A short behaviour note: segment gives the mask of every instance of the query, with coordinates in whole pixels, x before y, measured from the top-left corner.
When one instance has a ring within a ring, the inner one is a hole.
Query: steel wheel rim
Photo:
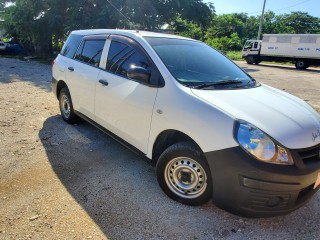
[[[166,166],[164,174],[165,176],[165,181],[170,190],[177,195],[184,198],[192,199],[201,196],[207,187],[207,176],[202,166],[196,161],[190,158],[184,157],[180,157],[170,160]]]
[[[71,108],[69,99],[68,98],[66,95],[63,95],[61,99],[61,111],[65,118],[69,118],[70,116],[70,108]]]

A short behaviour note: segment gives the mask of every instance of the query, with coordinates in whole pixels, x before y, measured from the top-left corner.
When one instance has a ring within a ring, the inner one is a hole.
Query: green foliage
[[[186,24],[185,29],[190,25],[191,31],[187,30],[181,33],[196,38],[200,37],[210,23],[212,18],[213,6],[205,4],[202,0],[114,0],[107,1],[103,0],[18,0],[14,1],[6,0],[0,0],[0,10],[3,9],[0,16],[5,20],[5,25],[8,35],[19,38],[26,45],[34,46],[37,54],[46,55],[50,54],[52,49],[52,43],[57,49],[72,30],[81,29],[106,28],[129,28],[154,30],[159,29],[164,24],[170,24],[175,23],[176,19],[181,18],[181,25]],[[10,2],[15,2],[9,8],[6,4]]]
[[[236,32],[233,32],[230,37],[224,36],[224,37],[208,39],[207,38],[206,43],[223,52],[239,50],[241,50],[243,45],[241,40]]]
[[[277,16],[277,23],[279,27],[278,31],[284,31],[287,33],[301,34],[310,33],[320,33],[320,19],[309,15],[305,12],[301,12],[299,11],[297,12],[293,12],[290,14],[286,14]]]
[[[245,13],[239,13],[216,15],[213,3],[207,4],[200,0],[85,0],[0,0],[0,18],[5,20],[4,25],[9,37],[19,38],[25,46],[34,47],[37,54],[49,55],[53,49],[59,49],[69,33],[73,30],[80,29],[107,28],[128,28],[154,30],[160,29],[165,24],[169,25],[171,29],[180,35],[201,40],[224,52],[241,50],[243,43],[248,39],[256,39],[260,16],[249,16]],[[304,12],[293,12],[289,14],[276,15],[272,10],[265,13],[263,28],[263,33],[320,33],[320,19],[309,15]],[[15,4],[6,5],[10,2]]]
[[[242,58],[242,54],[241,51],[229,51],[225,54],[232,60],[243,60]]]
[[[211,25],[206,34],[206,38],[211,38],[216,37],[214,38],[226,37],[230,37],[232,33],[237,33],[241,38],[246,35],[245,27],[245,23],[248,17],[245,13],[237,13],[233,14],[225,14],[214,17],[211,23]]]
[[[179,17],[172,23],[172,28],[175,29],[176,33],[179,35],[195,39],[197,39],[201,40],[203,37],[203,32],[201,28],[201,27],[194,23],[193,23]]]
[[[217,16],[214,16],[211,25],[207,30],[205,34],[205,41],[214,47],[224,52],[241,50],[243,43],[248,39],[256,39],[260,19],[260,15],[256,17],[250,16],[244,13],[235,13],[233,14],[225,14]],[[320,19],[309,15],[303,12],[293,12],[289,14],[276,15],[272,10],[265,13],[263,27],[263,32],[266,33],[282,34],[289,33],[303,34],[308,33],[320,33]]]

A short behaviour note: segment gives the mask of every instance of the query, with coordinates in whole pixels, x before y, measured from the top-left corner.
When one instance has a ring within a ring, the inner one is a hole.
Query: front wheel
[[[193,144],[185,142],[181,142],[173,145],[166,149],[161,155],[157,163],[156,169],[157,173],[157,178],[160,186],[169,197],[179,202],[190,205],[200,205],[210,200],[212,196],[212,183],[210,170],[207,162],[201,150]]]
[[[254,63],[257,65],[261,63],[261,61],[258,57],[257,60],[256,58]]]
[[[246,57],[246,60],[248,64],[254,64],[256,60],[254,56],[250,55]]]

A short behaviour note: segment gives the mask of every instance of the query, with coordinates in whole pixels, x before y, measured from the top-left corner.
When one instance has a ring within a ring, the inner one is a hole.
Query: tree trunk
[[[37,57],[44,58],[48,58],[52,56],[52,36],[41,39],[38,39],[35,44],[35,54]]]

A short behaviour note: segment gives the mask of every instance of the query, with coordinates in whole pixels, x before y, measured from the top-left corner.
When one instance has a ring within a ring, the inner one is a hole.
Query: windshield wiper
[[[242,81],[238,80],[222,80],[224,81],[213,82],[209,82],[193,87],[195,89],[202,89],[208,87],[214,86],[221,85],[236,84],[243,83]]]

